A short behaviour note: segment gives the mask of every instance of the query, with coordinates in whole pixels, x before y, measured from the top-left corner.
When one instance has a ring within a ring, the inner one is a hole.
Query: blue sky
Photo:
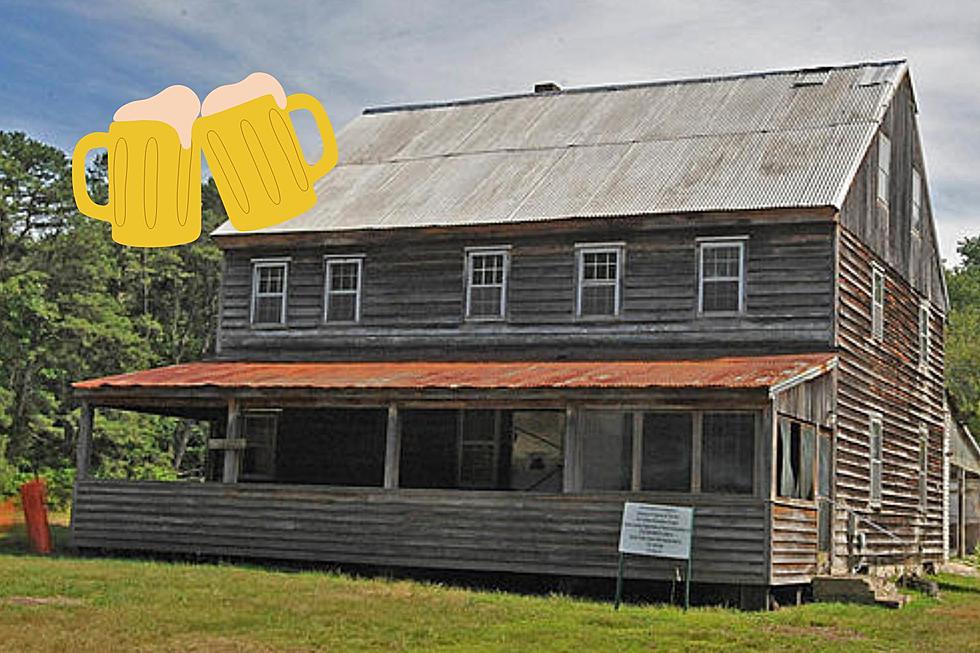
[[[19,130],[69,151],[84,133],[105,128],[118,105],[154,94],[174,82],[189,85],[203,98],[215,86],[235,81],[258,69],[277,76],[288,92],[308,92],[322,100],[338,130],[366,106],[527,91],[536,81],[551,80],[569,86],[664,79],[900,57],[909,57],[918,101],[931,190],[944,255],[952,259],[957,238],[980,233],[980,5],[967,1],[939,2],[715,0],[592,2],[425,0],[414,1],[214,2],[139,0],[73,2],[6,0],[0,5],[0,130]],[[301,139],[312,138],[312,126],[302,122]]]

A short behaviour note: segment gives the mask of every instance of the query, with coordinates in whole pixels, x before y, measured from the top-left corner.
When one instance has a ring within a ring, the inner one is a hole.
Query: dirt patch
[[[861,634],[852,630],[839,628],[834,626],[815,626],[772,625],[767,627],[766,630],[774,634],[790,637],[816,637],[828,641],[855,641],[867,639]]]
[[[40,597],[14,596],[0,599],[0,605],[33,606],[51,605],[62,607],[77,607],[85,604],[83,600],[62,596]]]

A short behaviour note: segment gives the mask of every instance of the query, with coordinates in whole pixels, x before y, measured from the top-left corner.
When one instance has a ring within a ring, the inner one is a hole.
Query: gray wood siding
[[[833,231],[829,216],[820,222],[800,222],[786,214],[786,224],[771,216],[769,225],[750,221],[726,228],[699,217],[700,227],[667,228],[657,219],[603,220],[601,229],[594,226],[575,229],[488,229],[464,232],[409,232],[348,238],[344,245],[312,247],[296,240],[274,247],[227,249],[220,334],[222,357],[241,359],[448,358],[486,357],[488,349],[500,358],[649,356],[654,346],[658,356],[711,349],[719,353],[819,350],[831,347],[833,316]],[[732,234],[749,236],[746,247],[746,310],[743,316],[722,318],[697,316],[696,237]],[[625,241],[622,313],[617,319],[586,320],[575,318],[575,243]],[[467,246],[512,245],[506,321],[472,323],[464,320],[464,250]],[[363,254],[362,320],[356,326],[323,324],[324,255]],[[256,328],[249,324],[252,257],[291,256],[286,328]]]
[[[749,497],[703,497],[615,493],[570,495],[533,495],[497,492],[362,489],[258,484],[232,485],[138,481],[80,481],[72,517],[74,546],[90,549],[425,568],[540,573],[612,578],[616,575],[618,534],[625,499],[696,506],[693,564],[693,581],[763,585],[768,584],[766,501]],[[626,578],[670,580],[680,562],[631,556],[626,567]]]
[[[947,311],[942,280],[942,265],[935,233],[929,190],[911,86],[907,76],[898,88],[880,129],[891,141],[890,189],[888,207],[883,206],[877,198],[878,139],[873,141],[858,171],[840,212],[840,223],[856,236],[922,295],[928,297],[943,313]],[[911,227],[912,181],[913,166],[922,174],[922,229],[919,235],[913,235]]]
[[[776,585],[796,583],[809,583],[817,571],[817,511],[815,506],[802,505],[798,502],[779,500],[773,500],[771,509],[772,515],[771,538],[771,584]]]
[[[944,345],[943,316],[930,311],[930,354],[926,368],[918,367],[918,294],[900,274],[885,266],[884,339],[878,343],[871,338],[871,264],[880,260],[857,236],[842,228],[840,232],[840,303],[838,323],[839,366],[837,376],[836,500],[906,539],[906,550],[885,536],[861,525],[868,535],[870,552],[899,556],[919,548],[932,560],[942,557],[942,457],[944,433],[943,358]],[[869,423],[871,411],[881,413],[883,420],[882,504],[879,510],[870,506],[870,446]],[[925,512],[919,511],[918,468],[920,423],[929,430],[928,503]],[[838,510],[835,532],[836,561],[846,560],[846,515]]]

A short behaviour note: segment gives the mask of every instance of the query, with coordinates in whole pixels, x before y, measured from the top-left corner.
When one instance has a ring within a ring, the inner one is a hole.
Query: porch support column
[[[563,478],[563,493],[578,492],[581,488],[581,452],[579,430],[580,411],[577,406],[570,404],[566,407],[564,445]]]
[[[958,510],[957,533],[957,553],[958,557],[963,558],[967,555],[966,538],[967,531],[966,500],[967,487],[966,489],[967,475],[965,467],[959,468],[958,491]]]
[[[226,448],[224,451],[222,483],[237,483],[238,479],[242,452],[237,448]],[[238,440],[241,436],[241,411],[239,401],[235,398],[228,399],[227,422],[225,437],[228,441]]]
[[[401,444],[401,423],[398,406],[393,403],[388,405],[384,477],[384,489],[397,489],[399,485],[399,479]]]
[[[87,401],[82,401],[80,409],[80,415],[76,449],[76,481],[88,480],[91,457],[91,446],[94,417],[94,407]]]

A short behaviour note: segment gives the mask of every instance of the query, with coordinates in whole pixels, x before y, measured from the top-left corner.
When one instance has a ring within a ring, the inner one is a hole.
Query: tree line
[[[73,450],[79,410],[70,386],[73,381],[151,367],[197,360],[214,352],[222,254],[207,235],[226,219],[213,179],[203,183],[203,233],[196,242],[173,248],[139,249],[120,246],[112,242],[110,225],[78,214],[72,196],[70,162],[65,152],[20,133],[0,131],[0,497],[15,492],[19,483],[38,473],[47,477],[57,500],[68,497],[73,477]],[[94,474],[114,478],[192,478],[204,475],[205,455],[204,429],[197,422],[121,411],[102,411],[95,425]],[[947,384],[960,418],[980,435],[980,235],[960,242],[961,263],[946,271],[951,304],[946,345]],[[102,203],[108,199],[106,154],[100,155],[87,170],[91,196]]]
[[[24,479],[37,473],[47,476],[55,494],[64,494],[71,485],[78,411],[70,383],[83,379],[199,359],[213,352],[222,255],[207,234],[226,218],[213,180],[203,184],[203,234],[196,242],[173,248],[139,249],[120,246],[111,240],[111,225],[81,215],[74,206],[70,162],[65,152],[20,133],[0,131],[0,495],[12,493]],[[102,476],[129,478],[168,478],[200,476],[204,470],[203,428],[194,422],[119,411],[104,411],[96,422],[94,471]],[[108,201],[107,158],[104,152],[90,165],[87,176],[92,197],[100,202]]]

